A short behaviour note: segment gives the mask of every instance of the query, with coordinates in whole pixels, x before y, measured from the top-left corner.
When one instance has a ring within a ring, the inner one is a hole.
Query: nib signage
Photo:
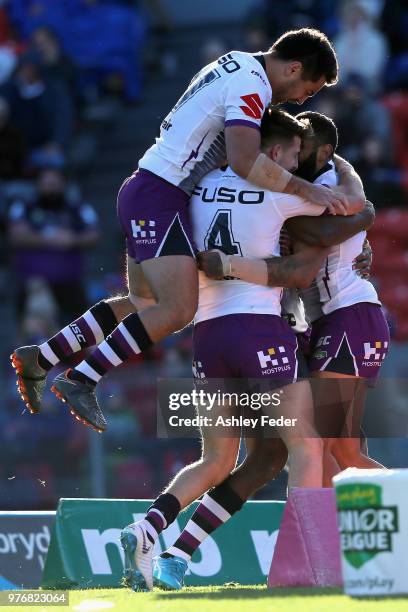
[[[124,558],[119,539],[121,528],[142,518],[151,502],[144,500],[85,500],[64,499],[60,501],[57,518],[43,575],[42,586],[46,588],[95,587],[110,587],[121,586]],[[192,585],[221,584],[230,581],[235,581],[245,584],[263,583],[268,574],[284,504],[280,502],[249,502],[232,520],[205,540],[193,557],[187,577],[187,584]],[[197,505],[196,503],[163,532],[155,546],[154,555],[159,554],[174,543]],[[245,563],[241,562],[242,558],[246,559]]]
[[[338,514],[339,527],[341,534],[341,545],[344,556],[353,567],[359,568],[379,553],[392,552],[393,548],[393,535],[398,532],[398,506],[386,506],[382,504],[382,490],[381,486],[366,484],[359,485],[343,485],[338,487],[337,492]]]

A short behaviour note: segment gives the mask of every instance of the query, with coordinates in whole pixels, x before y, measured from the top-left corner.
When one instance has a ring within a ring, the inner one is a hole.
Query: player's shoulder
[[[329,160],[327,163],[319,172],[315,177],[313,181],[314,184],[325,185],[329,187],[337,185],[338,179],[336,169],[333,160]]]
[[[271,87],[266,72],[264,57],[262,53],[255,53],[257,54],[234,50],[220,57],[217,61],[218,65],[223,66],[226,71],[233,77],[240,70],[242,76],[242,70],[246,73],[248,77],[252,78],[260,84],[269,89]]]

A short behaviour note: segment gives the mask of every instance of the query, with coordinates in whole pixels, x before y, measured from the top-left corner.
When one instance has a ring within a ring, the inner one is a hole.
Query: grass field
[[[408,611],[408,598],[370,599],[353,599],[341,594],[340,590],[326,589],[279,589],[269,590],[262,586],[233,586],[205,587],[190,587],[181,592],[171,593],[160,591],[149,593],[134,593],[124,589],[88,590],[70,591],[70,605],[68,609],[77,612],[84,612],[102,610],[116,610],[120,612],[227,612],[284,612],[384,612]],[[47,611],[51,609],[63,611],[67,607],[44,607],[40,606],[33,609]],[[27,612],[28,607],[14,607],[6,609]]]

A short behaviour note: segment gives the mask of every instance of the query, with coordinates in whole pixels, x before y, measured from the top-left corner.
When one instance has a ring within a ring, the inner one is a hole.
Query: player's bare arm
[[[359,212],[364,208],[366,201],[363,184],[361,179],[353,167],[349,162],[335,153],[334,160],[336,169],[339,179],[339,184],[336,191],[343,193],[347,196],[352,214]]]
[[[288,288],[297,287],[304,288],[309,287],[327,256],[328,251],[319,247],[311,247],[305,245],[301,252],[285,257],[272,257],[264,259],[253,259],[236,256],[229,256],[217,250],[200,252],[198,256],[199,268],[210,278],[214,280],[222,280],[226,277],[231,277],[255,284],[272,287],[284,287]]]
[[[275,162],[260,149],[261,139],[259,131],[250,127],[233,125],[226,127],[225,134],[227,157],[230,166],[238,175],[261,188],[300,196],[313,203],[328,209],[330,213],[343,215],[347,214],[349,204],[346,196],[342,193],[329,190],[319,185],[313,185],[302,179],[294,176]]]
[[[360,213],[345,217],[336,217],[325,215],[317,218],[313,218],[305,216],[293,218],[287,220],[285,226],[293,239],[301,241],[310,246],[330,247],[341,243],[350,238],[361,231],[368,230],[374,222],[375,218],[375,212],[373,204],[367,200],[365,208]]]

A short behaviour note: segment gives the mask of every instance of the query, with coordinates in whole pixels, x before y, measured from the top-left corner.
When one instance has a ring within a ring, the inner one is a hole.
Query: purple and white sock
[[[73,354],[85,348],[99,344],[114,330],[117,325],[117,321],[113,311],[107,302],[101,301],[93,306],[80,317],[57,333],[50,339],[39,346],[39,365],[48,371],[57,364]]]
[[[110,370],[151,347],[153,343],[148,334],[138,314],[133,312],[125,318],[103,342],[94,350],[92,354],[70,371],[69,377],[96,385],[103,376]]]
[[[164,552],[162,556],[175,556],[180,557],[189,562],[193,554],[208,535],[227,522],[235,513],[241,509],[244,502],[225,481],[204,495],[201,502],[177,540],[171,547]]]
[[[145,529],[148,538],[153,545],[162,531],[175,520],[180,511],[180,504],[176,497],[168,493],[160,495],[148,509],[146,516],[142,521],[142,525]]]

